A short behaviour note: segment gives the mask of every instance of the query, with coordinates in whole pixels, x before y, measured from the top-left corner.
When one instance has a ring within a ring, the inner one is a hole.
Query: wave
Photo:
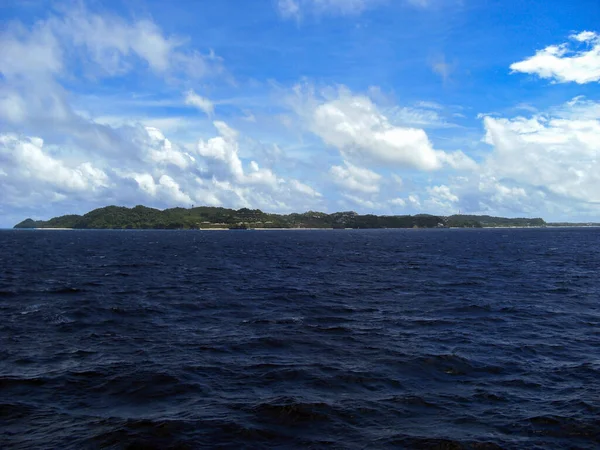
[[[307,422],[309,423],[323,421],[330,421],[336,409],[324,402],[316,402],[312,403],[299,401],[290,397],[279,397],[266,402],[262,402],[252,405],[243,407],[244,410],[258,416],[260,421],[263,421],[271,419],[280,424],[290,425],[294,425]]]
[[[504,372],[504,367],[496,365],[491,365],[483,363],[454,354],[439,354],[435,355],[421,356],[412,359],[409,363],[409,365],[425,368],[430,368],[448,375],[465,375],[474,376],[490,374],[497,375]]]
[[[485,441],[458,440],[437,438],[417,437],[401,434],[399,434],[392,437],[383,439],[379,439],[375,441],[375,446],[380,448],[387,447],[404,448],[428,450],[502,450],[504,447],[493,442]]]
[[[512,428],[523,434],[533,436],[540,436],[567,439],[572,439],[575,446],[576,439],[582,439],[589,443],[600,444],[600,419],[596,418],[591,418],[583,420],[570,417],[557,416],[553,415],[541,415],[527,418],[510,424],[507,428]]]
[[[0,290],[0,298],[6,298],[18,296],[19,294],[18,292],[11,290]]]
[[[4,448],[366,448],[509,449],[532,448],[599,448],[600,408],[595,390],[600,370],[596,349],[600,282],[591,276],[600,264],[596,233],[511,230],[509,243],[496,230],[482,235],[441,231],[414,234],[358,231],[349,233],[269,234],[247,234],[201,235],[197,233],[138,232],[134,233],[92,232],[53,235],[23,234],[11,244],[0,237],[0,249],[9,266],[0,270],[0,310],[0,439]],[[544,256],[548,247],[554,247],[561,261]],[[23,238],[36,241],[23,247]]]

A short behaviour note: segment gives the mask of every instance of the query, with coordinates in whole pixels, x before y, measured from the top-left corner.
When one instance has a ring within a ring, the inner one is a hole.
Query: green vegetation
[[[133,208],[112,206],[96,209],[83,215],[67,215],[53,218],[47,221],[27,219],[17,224],[14,228],[64,228],[87,229],[169,229],[250,228],[412,228],[467,227],[471,228],[492,227],[522,227],[527,226],[538,227],[547,225],[543,219],[518,218],[514,219],[487,216],[455,215],[447,217],[424,214],[415,215],[379,216],[370,214],[360,215],[352,211],[328,214],[321,212],[294,213],[287,215],[265,213],[261,210],[244,208],[238,210],[216,207],[173,208],[161,210],[139,205]]]
[[[476,228],[487,227],[541,227],[546,226],[546,222],[540,218],[507,218],[484,215],[455,215],[447,217],[447,226],[452,227],[472,227]]]

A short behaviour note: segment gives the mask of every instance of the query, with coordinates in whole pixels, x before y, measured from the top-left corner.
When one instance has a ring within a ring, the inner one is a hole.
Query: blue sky
[[[109,204],[164,207],[202,205],[258,208],[272,212],[352,210],[379,214],[464,213],[543,217],[550,220],[600,220],[600,5],[597,0],[561,1],[432,0],[269,0],[81,2],[9,1],[0,4],[0,224],[9,227],[26,217],[45,218],[68,213],[80,213]]]

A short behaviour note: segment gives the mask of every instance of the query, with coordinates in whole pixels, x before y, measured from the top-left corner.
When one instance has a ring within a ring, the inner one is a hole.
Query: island
[[[15,225],[16,229],[233,229],[237,230],[260,229],[374,229],[397,228],[478,228],[501,227],[543,227],[547,225],[542,218],[507,218],[482,215],[457,215],[445,216],[425,214],[407,215],[387,215],[359,214],[353,211],[329,213],[310,211],[304,213],[276,214],[264,212],[258,209],[242,208],[238,210],[220,207],[201,206],[188,208],[177,207],[162,210],[139,205],[132,208],[117,206],[111,206],[95,209],[83,215],[65,215],[46,220],[34,220],[29,218]]]

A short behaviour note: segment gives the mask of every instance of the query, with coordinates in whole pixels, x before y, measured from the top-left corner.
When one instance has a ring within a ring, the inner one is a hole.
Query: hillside
[[[483,227],[514,226],[545,226],[544,220],[537,218],[533,219],[521,218],[514,219],[486,216],[456,215],[448,217],[424,214],[414,215],[380,216],[370,214],[360,215],[352,211],[331,213],[318,212],[294,213],[286,215],[266,213],[257,209],[253,210],[244,208],[238,210],[216,207],[173,208],[161,210],[139,205],[133,208],[109,206],[93,210],[83,215],[68,215],[56,217],[46,221],[27,219],[18,224],[13,228],[63,228],[86,229],[196,229],[237,227],[260,228],[390,228]]]
[[[508,218],[485,215],[452,215],[447,218],[446,224],[450,227],[541,227],[546,226],[546,222],[541,218]]]

